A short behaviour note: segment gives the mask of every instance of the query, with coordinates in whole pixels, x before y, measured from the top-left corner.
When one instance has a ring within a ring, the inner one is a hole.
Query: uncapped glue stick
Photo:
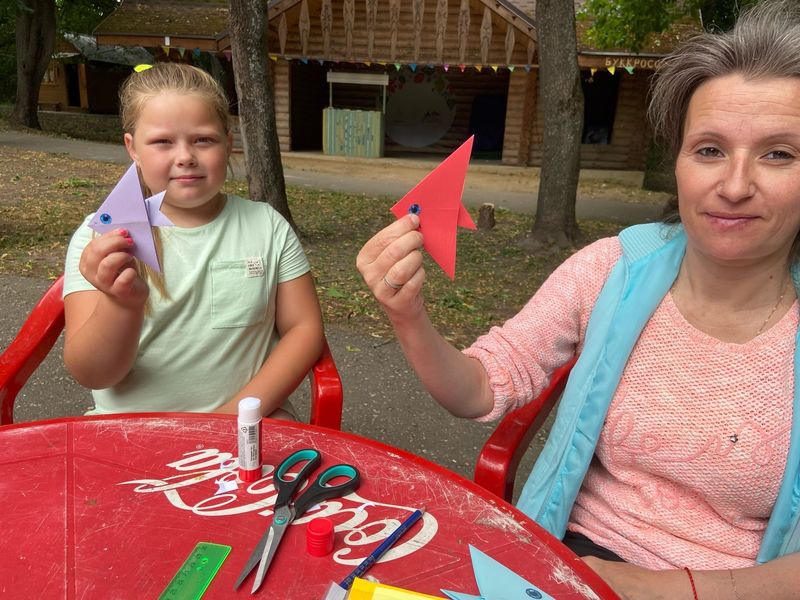
[[[250,482],[258,480],[261,476],[261,450],[260,446],[261,432],[261,400],[254,397],[247,397],[240,400],[238,406],[238,445],[239,477],[241,481]]]

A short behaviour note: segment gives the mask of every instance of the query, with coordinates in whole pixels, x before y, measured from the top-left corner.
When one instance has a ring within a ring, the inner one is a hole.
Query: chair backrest
[[[0,425],[13,423],[14,402],[18,393],[51,350],[64,327],[63,274],[50,287],[36,305],[11,343],[0,356]],[[311,407],[310,420],[311,424],[338,430],[341,425],[343,394],[341,379],[326,340],[320,357],[309,373],[311,388]]]
[[[509,502],[512,500],[517,469],[521,460],[534,436],[544,423],[552,409],[564,390],[569,374],[577,359],[577,356],[565,365],[554,371],[547,386],[538,397],[527,404],[505,415],[482,448],[475,466],[474,481],[489,491]]]
[[[0,356],[0,424],[8,424],[13,422],[13,408],[17,394],[45,358],[55,343],[64,327],[64,310],[62,297],[63,274],[50,287],[38,302],[10,345]]]

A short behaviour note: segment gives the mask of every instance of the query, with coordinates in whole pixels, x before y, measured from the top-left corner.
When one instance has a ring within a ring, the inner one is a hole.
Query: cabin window
[[[612,139],[613,127],[618,95],[620,77],[618,73],[612,74],[604,70],[598,70],[592,75],[590,71],[586,70],[581,72],[584,97],[584,124],[582,138],[582,144],[610,144]]]
[[[49,84],[56,84],[58,79],[57,76],[57,67],[53,65],[49,65],[43,77],[42,83]]]

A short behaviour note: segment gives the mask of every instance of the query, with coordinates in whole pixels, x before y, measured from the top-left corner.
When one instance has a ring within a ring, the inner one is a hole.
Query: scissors
[[[234,589],[238,589],[250,572],[259,564],[250,594],[255,593],[261,586],[277,549],[288,526],[310,508],[326,499],[343,496],[356,490],[360,484],[360,474],[354,466],[345,464],[334,465],[325,469],[303,493],[292,502],[293,496],[321,462],[321,453],[313,449],[302,449],[293,453],[282,461],[278,467],[273,478],[274,485],[278,493],[275,501],[273,519],[269,528],[260,539],[234,585]],[[293,466],[306,462],[293,479],[287,479],[286,474]],[[346,480],[335,485],[326,485],[329,481],[338,477],[345,477]]]

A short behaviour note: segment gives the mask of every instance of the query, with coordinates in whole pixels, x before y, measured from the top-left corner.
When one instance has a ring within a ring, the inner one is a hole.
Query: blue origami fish
[[[442,589],[441,591],[453,600],[555,600],[551,596],[492,558],[470,545],[469,548],[476,581],[481,596],[477,596]]]
[[[160,269],[151,227],[173,226],[172,222],[159,210],[166,192],[161,192],[150,197],[144,198],[135,164],[132,164],[103,202],[89,223],[89,227],[101,234],[120,228],[127,229],[134,242],[132,254],[158,272]]]

